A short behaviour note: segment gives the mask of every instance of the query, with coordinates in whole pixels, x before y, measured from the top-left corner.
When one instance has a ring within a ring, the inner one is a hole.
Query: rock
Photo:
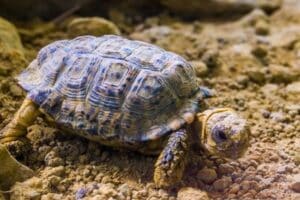
[[[281,6],[283,2],[283,0],[271,0],[273,1],[265,0],[257,0],[259,1],[254,1],[256,2],[258,7],[259,7],[267,12],[274,12],[272,11],[276,10],[281,7]]]
[[[270,25],[267,21],[263,20],[260,20],[256,22],[255,27],[255,32],[259,35],[268,35],[270,31]]]
[[[296,165],[300,165],[300,154],[298,154],[300,153],[296,154],[293,158],[294,161]]]
[[[207,184],[211,184],[212,183],[216,180],[217,176],[217,174],[215,170],[213,169],[208,168],[204,168],[202,169],[198,172],[197,177],[202,181]]]
[[[204,76],[208,73],[208,69],[205,63],[201,61],[191,61],[190,63],[193,67],[195,71],[197,76],[200,77]]]
[[[81,18],[76,18],[71,21],[68,25],[67,28],[68,34],[72,37],[74,37],[82,35],[87,35],[100,36],[108,34],[120,35],[120,31],[117,26],[113,23],[103,18],[97,17],[79,17]]]
[[[28,128],[28,134],[25,136],[32,142],[30,143],[36,144],[47,143],[54,140],[55,136],[56,129],[48,127],[43,127],[39,125],[33,125],[29,127]]]
[[[208,194],[204,191],[190,187],[185,187],[183,188],[182,188],[178,191],[177,198],[179,200],[209,200]]]
[[[24,68],[26,64],[26,60],[24,55],[23,48],[19,35],[15,26],[6,20],[0,17],[0,75],[4,76],[8,75],[12,70]]]
[[[53,151],[51,151],[48,153],[47,154],[44,159],[46,165],[49,166],[54,167],[63,165],[64,163],[63,159],[57,156],[57,153]]]
[[[300,174],[296,174],[295,176],[294,174],[293,181],[293,182],[290,186],[291,189],[298,193],[300,193]]]
[[[270,118],[275,121],[278,122],[282,122],[286,121],[286,115],[285,117],[284,113],[280,112],[273,112],[271,113],[270,114]]]
[[[299,75],[296,71],[292,70],[294,69],[290,67],[286,67],[281,65],[270,64],[268,68],[269,74],[268,73],[270,81],[277,83],[281,83],[284,82],[286,83],[291,82],[297,79]]]
[[[223,191],[227,188],[228,188],[231,183],[232,183],[232,179],[229,177],[223,176],[225,177],[223,177],[220,179],[216,180],[213,184],[213,188],[218,191]]]
[[[19,182],[14,185],[11,190],[12,192],[10,198],[13,199],[33,199],[33,200],[37,199],[41,199],[41,196],[44,190],[43,189],[42,179],[35,177],[32,178],[20,183]]]
[[[282,0],[277,0],[273,1],[263,0],[250,1],[240,0],[206,0],[208,1],[200,0],[189,0],[185,1],[169,0],[160,0],[160,2],[173,12],[179,14],[186,16],[192,16],[215,15],[222,15],[230,13],[230,14],[235,13],[237,14],[242,13],[246,13],[256,8],[260,8],[268,12],[272,12],[280,7],[282,3]]]
[[[228,174],[232,174],[230,173],[234,172],[234,167],[226,163],[224,164],[219,165],[218,169],[218,173],[222,175]]]
[[[296,82],[294,82],[287,85],[286,87],[286,91],[290,94],[295,94],[296,96],[296,94],[300,95],[300,81]]]
[[[257,182],[253,181],[244,180],[240,185],[241,189],[247,191],[252,190],[250,189],[258,190],[259,186]]]
[[[299,40],[300,32],[299,34],[300,27],[298,26],[287,26],[286,28],[282,29],[271,35],[270,36],[270,42],[272,46],[277,47],[283,47],[287,48],[292,46]]]
[[[19,53],[23,54],[23,47],[21,43],[21,40],[17,31],[16,27],[11,23],[3,18],[0,17],[0,44],[1,50],[4,49],[11,51],[12,50],[18,51]]]
[[[56,188],[62,180],[62,178],[54,175],[51,176],[47,178],[47,182],[49,183],[52,188]]]
[[[277,169],[277,173],[281,174],[285,174],[287,172],[286,167],[285,165],[280,165]]]
[[[255,67],[256,68],[253,68],[247,69],[246,73],[250,80],[251,80],[256,83],[260,84],[264,83],[266,78],[265,77],[265,71],[264,69]]]
[[[258,22],[262,20],[264,20],[264,21],[268,19],[268,17],[264,11],[260,9],[255,9],[252,11],[251,12],[240,19],[239,22],[240,23],[244,26],[253,26]]]
[[[63,195],[61,194],[53,193],[49,193],[47,194],[42,196],[41,199],[42,200],[59,200],[63,199]]]
[[[201,59],[206,65],[208,68],[212,68],[217,67],[219,63],[218,61],[219,55],[218,51],[214,49],[209,49],[211,50],[205,51],[206,52],[202,55]]]
[[[63,176],[63,175],[65,172],[65,167],[63,166],[57,166],[59,167],[47,168],[46,168],[43,174],[43,175],[47,177],[50,176],[59,176],[59,177]]]
[[[291,189],[298,193],[300,193],[300,180],[299,182],[295,182],[291,184]]]
[[[266,46],[262,45],[257,45],[252,49],[251,53],[255,56],[260,59],[262,59],[266,57],[268,53],[268,48]]]
[[[240,189],[241,186],[239,184],[235,183],[234,183],[229,191],[229,194],[237,194]]]
[[[126,197],[130,197],[131,193],[131,189],[129,188],[128,184],[125,183],[121,185],[118,187],[119,194],[120,193]]]
[[[245,85],[246,87],[249,81],[249,77],[245,75],[238,75],[236,78],[236,82],[240,85],[243,86],[243,89]]]
[[[103,196],[103,199],[113,198],[117,196],[117,192],[114,187],[114,185],[110,183],[105,183],[107,184],[101,184],[99,188],[98,193],[102,195],[100,196]]]
[[[11,84],[13,85],[10,85],[10,90],[11,94],[15,97],[22,97],[24,93],[22,88],[19,86],[15,84]]]
[[[32,170],[17,161],[8,151],[5,146],[0,144],[0,163],[1,161],[0,170],[0,190],[5,190],[9,188],[11,186],[18,181],[23,181],[33,176],[34,174]]]

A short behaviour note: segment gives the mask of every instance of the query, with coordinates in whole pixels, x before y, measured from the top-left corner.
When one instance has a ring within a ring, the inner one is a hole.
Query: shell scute
[[[97,74],[95,78],[93,83],[91,84],[91,88],[88,95],[87,94],[87,99],[92,102],[92,104],[101,108],[101,109],[108,110],[112,109],[117,110],[122,106],[124,99],[136,75],[139,71],[136,67],[125,61],[113,59],[105,59],[101,64],[100,68],[101,72]]]

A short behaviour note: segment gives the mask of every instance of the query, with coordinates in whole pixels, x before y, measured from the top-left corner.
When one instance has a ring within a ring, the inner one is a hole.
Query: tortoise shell
[[[18,78],[19,83],[28,93],[28,97],[38,105],[41,111],[52,117],[55,122],[62,127],[87,138],[106,144],[117,146],[134,146],[141,143],[158,139],[183,126],[187,121],[184,116],[188,113],[193,115],[199,111],[201,98],[200,91],[196,81],[195,73],[191,65],[181,57],[171,52],[166,51],[154,45],[138,41],[129,40],[119,36],[108,35],[100,37],[83,36],[70,40],[63,40],[55,42],[41,49],[37,57]]]

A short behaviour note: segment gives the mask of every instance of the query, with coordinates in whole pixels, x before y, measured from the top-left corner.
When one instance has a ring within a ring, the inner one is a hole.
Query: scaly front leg
[[[32,125],[35,120],[40,113],[36,104],[28,98],[26,98],[20,108],[15,115],[13,119],[0,133],[0,143],[6,143],[17,140],[21,137],[25,135],[26,135],[28,126]]]
[[[177,183],[177,182],[181,180],[185,168],[186,162],[186,156],[188,152],[189,143],[188,139],[188,135],[186,129],[181,129],[171,134],[169,138],[166,146],[161,153],[155,165],[154,180],[155,184],[159,187],[167,187]]]

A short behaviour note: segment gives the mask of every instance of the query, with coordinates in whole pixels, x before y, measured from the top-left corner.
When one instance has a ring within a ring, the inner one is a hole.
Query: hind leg
[[[19,110],[17,112],[12,120],[0,133],[0,143],[6,143],[11,142],[17,140],[23,136],[25,136],[27,132],[27,127],[33,124],[33,123],[37,117],[40,113],[36,104],[28,98],[25,98],[25,99]]]

